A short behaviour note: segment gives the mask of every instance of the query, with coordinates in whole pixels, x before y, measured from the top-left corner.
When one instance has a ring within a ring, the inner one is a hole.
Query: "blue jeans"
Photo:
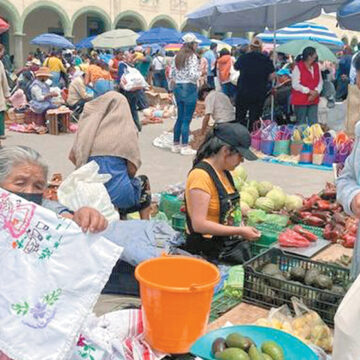
[[[215,89],[215,85],[214,76],[212,75],[208,75],[207,78],[207,85],[210,87]]]
[[[174,90],[174,94],[176,99],[178,115],[177,120],[174,127],[174,143],[180,143],[180,138],[183,145],[188,145],[190,124],[192,119],[193,114],[195,110],[197,99],[197,85],[190,83],[183,83],[181,84],[177,84]]]
[[[52,87],[60,87],[60,83],[61,73],[59,72],[51,72],[52,76],[51,81],[52,79]]]
[[[158,71],[154,71],[153,76],[153,82],[154,86],[159,87],[165,88],[167,91],[168,87],[167,81],[166,79],[165,70],[162,70]]]

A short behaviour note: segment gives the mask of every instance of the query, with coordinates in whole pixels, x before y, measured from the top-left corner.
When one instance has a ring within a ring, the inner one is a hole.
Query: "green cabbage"
[[[257,188],[253,186],[249,185],[245,185],[242,187],[242,191],[246,192],[250,194],[251,194],[254,199],[254,202],[259,196],[259,194]]]
[[[272,200],[274,204],[274,210],[280,210],[284,207],[286,198],[286,194],[283,192],[281,188],[275,187],[277,188],[273,188],[266,196],[268,198]]]
[[[248,207],[253,207],[255,202],[255,200],[251,194],[247,192],[241,190],[240,195],[241,202],[244,202],[250,206]]]
[[[263,197],[267,195],[267,193],[273,189],[273,185],[270,182],[266,181],[261,181],[263,182],[259,182],[257,188],[260,196]]]
[[[286,197],[285,206],[286,210],[291,211],[295,211],[300,209],[303,205],[303,200],[300,196],[294,195],[289,195]]]
[[[249,185],[254,187],[257,188],[258,186],[258,182],[254,180],[253,180],[249,182]]]
[[[255,203],[255,207],[258,209],[260,209],[266,212],[269,212],[274,211],[275,206],[273,201],[269,198],[265,197],[261,197],[257,199]],[[264,220],[265,222],[265,219]]]
[[[244,184],[244,181],[239,177],[234,177],[234,181],[235,187],[238,191],[240,191]]]
[[[254,224],[264,222],[264,221],[266,218],[266,212],[260,209],[256,209],[258,210],[253,210],[249,211],[247,215],[249,224]]]
[[[234,177],[240,178],[244,181],[246,181],[247,177],[247,174],[245,169],[240,164],[238,167],[237,166],[233,172]]]

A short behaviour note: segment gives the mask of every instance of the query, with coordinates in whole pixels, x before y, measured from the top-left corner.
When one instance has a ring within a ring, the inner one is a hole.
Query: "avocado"
[[[232,333],[228,335],[226,339],[226,345],[230,348],[239,348],[245,351],[248,351],[251,345],[253,345],[253,341],[250,338],[244,337],[241,335],[237,333]]]
[[[304,282],[305,277],[306,273],[306,270],[300,267],[295,267],[291,269],[290,272],[291,279],[295,281]]]
[[[273,341],[267,341],[263,343],[261,348],[263,353],[267,354],[268,355],[273,359],[271,360],[283,360],[285,359],[283,350],[278,344]]]
[[[263,353],[262,352],[263,358],[265,360],[273,360],[272,357],[267,354]]]
[[[321,289],[331,289],[333,285],[332,279],[329,277],[325,275],[320,275],[316,277],[313,283],[314,286]]]
[[[319,270],[315,268],[313,268],[308,270],[307,270],[304,281],[306,285],[311,286],[315,283],[316,278],[318,278],[321,274]]]
[[[255,345],[252,345],[249,350],[248,354],[250,358],[250,360],[264,360],[264,358],[261,352],[259,351]]]
[[[281,287],[283,283],[280,281],[278,280],[286,281],[285,277],[281,274],[283,273],[278,273],[271,276],[274,278],[269,280],[269,283],[272,287],[277,289],[281,289]]]
[[[273,276],[276,274],[281,273],[280,269],[279,269],[278,265],[270,263],[270,264],[265,265],[262,269],[262,272],[264,275]]]
[[[212,347],[212,354],[215,355],[217,353],[219,353],[225,350],[227,346],[224,338],[218,338],[213,342]]]
[[[250,360],[250,359],[247,353],[241,349],[237,348],[228,348],[223,351],[215,354],[216,359],[221,360]]]

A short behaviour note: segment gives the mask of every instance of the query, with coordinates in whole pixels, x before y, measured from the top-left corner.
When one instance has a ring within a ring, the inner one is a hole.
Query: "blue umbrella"
[[[224,42],[231,46],[240,46],[249,44],[249,40],[245,38],[237,37],[233,37],[225,39],[222,41]]]
[[[209,0],[201,7],[187,15],[187,23],[203,29],[210,29],[214,31],[224,32],[233,31],[253,31],[258,32],[262,31],[267,27],[271,29],[275,29],[287,26],[300,21],[305,21],[320,16],[322,11],[331,12],[337,11],[339,7],[348,0]]]
[[[313,23],[307,22],[298,23],[285,28],[281,29],[276,32],[276,40],[277,44],[283,44],[295,40],[310,40],[318,42],[326,46],[332,50],[341,50],[344,45],[342,41],[338,39],[336,34],[330,31],[327,27]],[[267,43],[272,43],[274,40],[274,33],[269,31],[256,35],[263,41]]]
[[[166,44],[173,43],[177,43],[181,42],[182,34],[176,30],[174,29],[158,27],[159,28],[154,28],[147,31],[145,31],[141,34],[137,40],[138,44],[146,43],[148,44],[157,43]]]
[[[93,36],[92,36],[84,38],[74,45],[78,49],[88,49],[93,48],[93,45],[91,41],[97,37],[97,35]]]
[[[346,4],[340,8],[337,14],[337,16],[338,22],[340,26],[346,29],[357,31],[359,31],[360,29],[360,22],[359,24],[360,16],[360,0],[354,0]]]
[[[162,49],[162,46],[161,45],[157,43],[152,43],[154,44],[141,44],[142,48],[145,49],[150,47],[151,49],[151,53],[153,54]]]
[[[39,35],[31,40],[30,44],[32,44],[42,46],[49,46],[53,47],[69,49],[73,49],[75,46],[68,40],[64,37],[56,34],[50,33],[45,33],[40,35]]]

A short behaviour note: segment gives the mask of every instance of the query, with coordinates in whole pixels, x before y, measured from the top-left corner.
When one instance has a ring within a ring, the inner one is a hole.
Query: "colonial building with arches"
[[[83,0],[0,0],[0,16],[10,24],[10,29],[7,33],[0,35],[0,42],[6,46],[10,54],[15,55],[16,66],[21,66],[27,53],[34,50],[35,46],[30,45],[30,40],[41,33],[51,32],[63,35],[75,42],[85,37],[93,35],[109,30],[119,28],[127,28],[137,31],[142,31],[159,26],[173,28],[180,30],[200,30],[185,27],[185,14],[203,4],[207,0]]]

